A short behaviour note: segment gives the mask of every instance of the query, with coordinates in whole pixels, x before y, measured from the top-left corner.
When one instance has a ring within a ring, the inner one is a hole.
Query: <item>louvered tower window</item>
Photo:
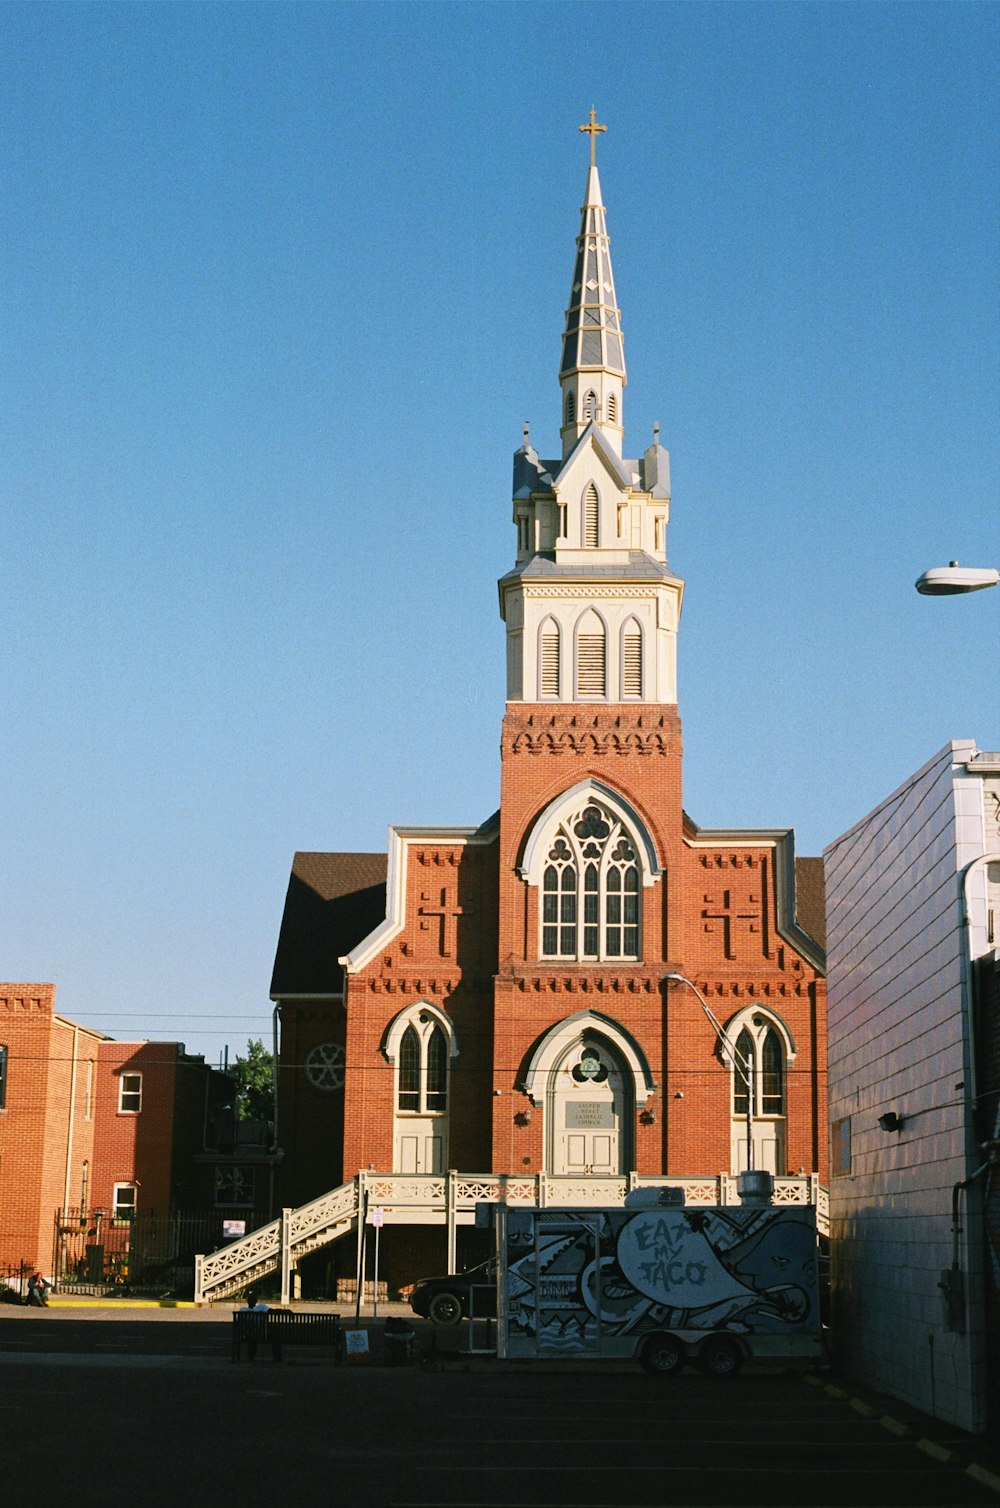
[[[550,620],[542,628],[540,644],[540,690],[542,698],[558,698],[560,691],[560,635],[558,626]]]
[[[640,626],[633,621],[626,626],[623,636],[622,653],[622,688],[623,696],[629,698],[639,698],[643,695],[642,672],[642,636]]]
[[[577,639],[577,696],[581,698],[602,697],[606,696],[606,642],[604,626],[596,613],[590,611],[581,624]]]
[[[572,424],[575,420],[576,413],[575,394],[572,390],[566,393],[565,406],[565,422],[567,425]]]
[[[590,483],[585,491],[583,503],[584,523],[584,546],[589,547],[597,547],[599,542],[599,497],[595,483]]]
[[[597,417],[598,403],[596,394],[592,389],[585,395],[583,411],[585,420],[589,422]]]
[[[615,393],[608,394],[607,405],[607,414],[608,422],[612,424],[617,423],[617,399]]]

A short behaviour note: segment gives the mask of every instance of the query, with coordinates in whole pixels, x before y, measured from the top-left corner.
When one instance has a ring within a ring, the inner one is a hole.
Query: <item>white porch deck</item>
[[[366,1213],[379,1206],[385,1225],[446,1225],[449,1272],[455,1270],[458,1226],[473,1224],[478,1202],[545,1207],[620,1207],[629,1191],[642,1186],[682,1188],[687,1206],[739,1204],[736,1174],[690,1178],[633,1175],[615,1178],[554,1177],[549,1175],[467,1174],[451,1171],[440,1176],[366,1172],[299,1208],[283,1210],[280,1217],[213,1253],[195,1258],[195,1302],[201,1304],[227,1299],[276,1271],[281,1271],[281,1303],[290,1302],[293,1272],[303,1257],[354,1232],[359,1242]],[[820,1234],[829,1230],[828,1193],[814,1174],[800,1177],[774,1178],[774,1204],[815,1206]]]

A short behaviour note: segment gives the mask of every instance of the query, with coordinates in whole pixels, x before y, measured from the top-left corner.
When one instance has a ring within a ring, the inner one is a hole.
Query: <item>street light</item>
[[[746,1091],[747,1171],[754,1171],[753,1132],[753,1112],[754,1090],[752,1065],[740,1053],[734,1044],[730,1043],[722,1026],[698,988],[689,978],[678,972],[669,972],[664,976],[666,980],[681,983],[690,988],[698,1000],[703,1011],[711,1024],[725,1055],[731,1056],[735,1067],[742,1078]]]
[[[951,561],[947,567],[930,568],[917,579],[915,586],[918,592],[925,595],[947,595],[964,594],[1000,585],[1000,570],[989,568],[962,568],[957,561]]]

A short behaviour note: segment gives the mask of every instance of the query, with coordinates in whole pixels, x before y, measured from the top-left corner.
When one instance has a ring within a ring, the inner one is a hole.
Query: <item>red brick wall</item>
[[[98,1035],[59,1019],[54,1012],[55,990],[51,984],[1,984],[0,989],[0,1043],[8,1048],[6,1104],[0,1112],[0,1266],[23,1262],[51,1271],[55,1211],[64,1204],[68,1177],[70,1202],[79,1201],[82,1164],[86,1158],[93,1166],[93,1118],[86,1115],[87,1061],[96,1061]],[[75,1100],[73,1104],[74,1054],[76,1058]]]
[[[95,1146],[96,1169],[92,1181],[94,1208],[111,1209],[113,1202],[115,1182],[138,1182],[137,1206],[140,1210],[167,1213],[171,1209],[172,1158],[178,1045],[174,1043],[128,1043],[105,1041],[100,1048]],[[141,1109],[138,1114],[119,1110],[119,1085],[122,1072],[142,1074]]]
[[[827,1174],[824,981],[807,957],[779,932],[774,845],[738,842],[702,843],[683,815],[681,800],[682,731],[675,707],[559,708],[517,705],[508,708],[502,735],[502,799],[498,842],[489,846],[410,841],[405,846],[405,927],[373,960],[348,978],[346,1010],[320,1001],[283,1006],[280,1140],[288,1151],[282,1202],[298,1203],[369,1166],[382,1171],[394,1166],[394,1070],[383,1051],[390,1023],[409,1005],[425,999],[451,1016],[460,1046],[451,1077],[449,1165],[465,1171],[539,1172],[544,1164],[544,1107],[535,1108],[528,1126],[515,1119],[527,1102],[518,1087],[531,1054],[550,1027],[588,1007],[616,1020],[639,1044],[657,1087],[648,1105],[656,1119],[634,1123],[634,1165],[641,1174],[713,1175],[731,1168],[731,1073],[720,1058],[716,1032],[691,989],[664,981],[666,972],[682,973],[696,984],[723,1026],[742,1009],[764,1008],[781,1018],[795,1046],[786,1084],[787,1171]],[[650,834],[664,873],[643,891],[643,961],[638,964],[565,965],[539,959],[538,891],[517,873],[531,829],[548,804],[589,777],[601,782],[632,806]],[[337,1123],[339,1101],[310,1089],[300,1068],[311,1044],[343,1039],[347,1066],[341,1148]]]

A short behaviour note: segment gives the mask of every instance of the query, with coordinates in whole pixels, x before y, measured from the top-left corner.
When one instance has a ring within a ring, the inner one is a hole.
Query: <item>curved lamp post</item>
[[[754,1096],[753,1067],[739,1052],[734,1043],[730,1043],[722,1026],[697,986],[686,976],[678,972],[669,972],[664,975],[665,980],[686,985],[693,992],[710,1023],[723,1050],[725,1056],[730,1056],[743,1082],[746,1091],[747,1171],[754,1171],[753,1128],[753,1106]]]
[[[1000,585],[1000,570],[989,568],[962,568],[957,561],[951,561],[947,567],[928,568],[915,582],[916,591],[924,595],[949,595],[964,594]]]

